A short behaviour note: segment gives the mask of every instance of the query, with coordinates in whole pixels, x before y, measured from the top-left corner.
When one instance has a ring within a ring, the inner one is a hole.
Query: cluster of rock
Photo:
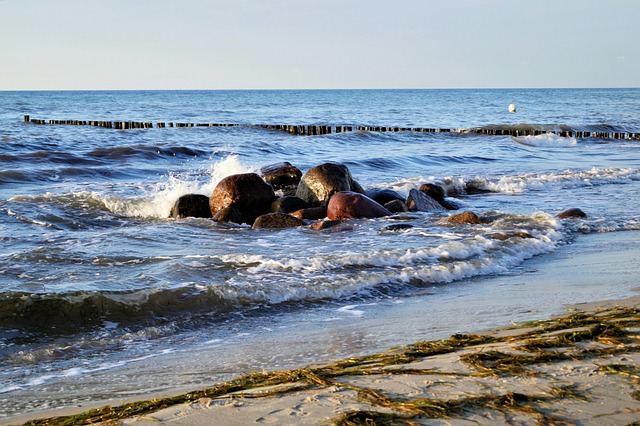
[[[346,165],[329,162],[313,167],[304,174],[296,167],[287,162],[264,166],[258,173],[247,173],[228,176],[220,181],[210,197],[200,194],[187,194],[179,197],[169,215],[174,218],[196,217],[211,218],[215,221],[248,224],[255,228],[286,228],[306,225],[310,221],[315,221],[310,225],[315,229],[322,229],[337,224],[346,219],[373,218],[385,217],[396,213],[421,211],[426,212],[455,210],[457,206],[445,199],[446,194],[443,187],[429,183],[424,184],[418,189],[411,189],[406,199],[394,191],[386,189],[373,189],[367,192],[353,178]],[[488,219],[482,218],[471,212],[464,212],[449,218],[450,223],[487,224]],[[276,192],[283,195],[277,197]]]
[[[348,219],[385,217],[399,212],[420,211],[434,211],[456,208],[445,199],[445,190],[438,185],[426,184],[419,189],[412,189],[406,199],[394,191],[386,189],[373,189],[367,192],[353,178],[346,165],[329,162],[313,167],[304,174],[296,167],[287,162],[264,166],[258,173],[247,173],[228,176],[220,181],[210,197],[200,194],[187,194],[180,197],[171,210],[170,216],[174,218],[194,217],[211,218],[216,221],[251,225],[255,228],[279,228],[305,225],[309,221],[323,220],[313,227],[324,227]],[[277,197],[276,192],[283,194]]]

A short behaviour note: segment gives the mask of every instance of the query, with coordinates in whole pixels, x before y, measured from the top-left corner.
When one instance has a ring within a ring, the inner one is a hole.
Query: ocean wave
[[[108,148],[97,148],[87,154],[88,156],[101,159],[105,158],[112,159],[122,159],[135,158],[154,159],[159,156],[186,157],[196,157],[210,154],[202,150],[186,147],[177,146],[173,147],[155,146],[138,145],[131,146]]]
[[[448,195],[453,196],[486,192],[501,193],[522,193],[534,191],[566,189],[628,183],[640,180],[640,170],[633,168],[593,168],[585,170],[568,170],[544,173],[530,173],[500,176],[484,176],[480,175],[472,176],[419,176],[400,180],[387,185],[402,194],[408,194],[409,190],[417,187],[421,184],[427,182],[438,183],[444,187]]]
[[[499,135],[524,136],[529,135],[534,136],[541,133],[561,133],[566,132],[575,134],[577,132],[600,132],[612,134],[615,133],[631,133],[638,132],[638,128],[633,128],[612,124],[603,123],[589,124],[538,123],[517,123],[515,124],[491,124],[468,128],[462,128],[455,130],[460,133],[475,133]]]
[[[536,147],[555,148],[560,148],[573,147],[577,146],[577,139],[573,137],[564,137],[554,134],[541,134],[543,135],[527,136],[512,136],[512,139],[516,142],[524,145]]]
[[[310,303],[322,300],[336,300],[383,291],[393,294],[408,286],[436,285],[481,275],[505,273],[525,259],[553,250],[564,239],[558,221],[544,212],[531,215],[502,215],[489,224],[460,228],[443,221],[432,231],[432,237],[425,238],[421,229],[408,230],[401,238],[413,240],[412,245],[396,248],[361,247],[358,251],[332,249],[302,256],[298,253],[282,252],[278,254],[227,254],[192,256],[172,259],[173,274],[191,279],[175,288],[149,288],[132,291],[77,291],[65,293],[34,294],[21,292],[5,293],[0,300],[0,324],[4,327],[22,327],[37,330],[77,331],[100,326],[105,320],[125,324],[147,324],[183,316],[217,316],[232,310],[290,303]]]

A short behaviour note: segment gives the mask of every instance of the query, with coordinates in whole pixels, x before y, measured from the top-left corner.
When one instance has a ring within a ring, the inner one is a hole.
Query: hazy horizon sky
[[[357,88],[485,88],[532,87],[640,87],[640,0],[540,0],[534,1],[512,0],[275,0],[109,0],[0,0],[0,90],[183,89],[334,89]]]

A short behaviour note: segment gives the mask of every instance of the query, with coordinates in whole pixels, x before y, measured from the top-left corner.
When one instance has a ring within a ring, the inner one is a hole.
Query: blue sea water
[[[362,306],[376,306],[379,313],[418,296],[439,302],[441,317],[445,296],[472,294],[478,279],[517,273],[528,262],[548,253],[561,253],[585,235],[640,230],[640,140],[563,137],[551,133],[517,137],[480,134],[469,129],[481,128],[640,133],[640,89],[468,89],[464,90],[165,91],[0,92],[0,366],[0,418],[89,401],[200,385],[256,369],[291,366],[302,361],[293,339],[282,353],[266,356],[267,348],[278,353],[276,329],[293,330],[303,321],[341,331],[335,320],[364,316]],[[180,195],[192,192],[210,195],[218,181],[229,174],[257,171],[262,166],[287,160],[303,171],[327,161],[344,163],[362,187],[392,189],[403,195],[429,181],[445,187],[449,200],[460,207],[494,219],[491,223],[471,226],[450,225],[445,220],[452,212],[411,213],[382,219],[349,221],[332,230],[314,231],[306,227],[271,232],[201,219],[169,219],[169,209]],[[83,126],[24,123],[24,114],[34,119],[212,123],[241,124],[234,127],[157,128],[120,130]],[[355,131],[310,137],[265,129],[254,124],[365,126],[452,129],[440,133]],[[363,350],[349,330],[328,345],[336,348],[329,356],[345,356]],[[570,207],[579,207],[589,215],[585,220],[559,220],[554,215]],[[627,286],[584,295],[590,299],[624,295],[631,290]],[[180,367],[185,352],[194,354],[204,368]],[[235,348],[241,339],[254,347],[254,358],[243,357]],[[309,362],[325,359],[320,343],[302,358]],[[174,373],[163,376],[149,365],[165,363]],[[472,329],[487,320],[465,316],[466,326]],[[461,325],[454,319],[444,333]],[[394,231],[390,224],[412,225]],[[218,357],[218,365],[203,362]],[[507,112],[513,102],[518,112]]]

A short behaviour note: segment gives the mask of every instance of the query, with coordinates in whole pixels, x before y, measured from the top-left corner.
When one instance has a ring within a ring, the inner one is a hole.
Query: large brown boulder
[[[326,206],[333,194],[343,191],[350,191],[364,194],[364,191],[358,183],[354,181],[346,165],[329,162],[313,167],[304,174],[299,184],[296,192],[296,196],[313,206]]]
[[[296,167],[287,162],[283,162],[264,166],[259,171],[260,176],[276,190],[281,190],[286,193],[291,191],[295,192],[296,188],[300,181],[303,173]]]
[[[209,197],[201,194],[187,194],[180,197],[175,203],[170,212],[170,217],[175,218],[197,217],[198,218],[211,218],[212,216],[209,204]]]
[[[334,194],[329,201],[327,208],[327,218],[330,220],[338,220],[364,218],[374,218],[388,216],[392,213],[378,203],[363,194],[349,191],[342,191]]]
[[[211,213],[215,216],[219,211],[229,207],[237,209],[240,213],[241,218],[240,223],[253,224],[256,218],[262,214],[270,212],[272,203],[275,198],[273,188],[258,175],[254,173],[247,173],[228,176],[220,181],[214,190],[209,202]]]
[[[407,205],[410,211],[420,211],[424,212],[439,211],[444,210],[443,206],[430,196],[419,190],[411,189],[408,196],[407,201]]]

